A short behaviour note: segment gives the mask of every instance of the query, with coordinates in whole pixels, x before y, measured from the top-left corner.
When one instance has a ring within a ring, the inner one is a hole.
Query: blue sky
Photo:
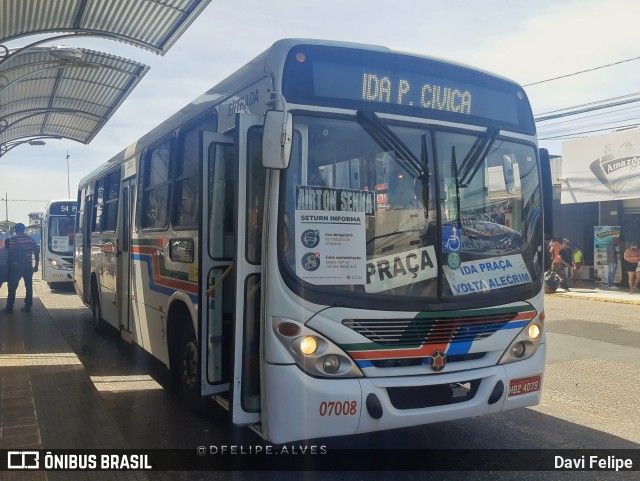
[[[481,2],[469,0],[456,1],[408,0],[397,2],[374,0],[326,0],[314,3],[297,0],[282,0],[276,3],[259,0],[214,0],[164,57],[117,42],[105,40],[64,41],[58,42],[98,50],[136,60],[151,66],[151,70],[89,146],[66,140],[50,141],[44,146],[20,146],[0,159],[0,197],[8,197],[9,220],[26,223],[28,212],[42,211],[47,200],[67,198],[67,164],[65,158],[68,150],[71,196],[75,197],[75,188],[81,178],[212,86],[252,59],[280,38],[293,37],[332,39],[381,45],[397,50],[444,58],[484,69],[526,84],[639,56],[637,20],[640,16],[640,3],[633,0],[528,1],[486,0]],[[639,92],[640,64],[639,60],[525,88],[535,114]],[[541,140],[539,145],[560,156],[562,147],[560,141]],[[8,47],[18,47],[31,41],[26,37],[9,43]],[[0,219],[5,219],[4,205],[0,205]]]

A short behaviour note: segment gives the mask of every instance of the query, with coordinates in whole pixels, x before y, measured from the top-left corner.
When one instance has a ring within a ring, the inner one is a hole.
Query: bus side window
[[[145,160],[141,225],[142,229],[162,229],[168,227],[171,165],[171,140],[168,139],[160,144],[149,150]]]
[[[116,227],[118,210],[118,205],[120,186],[120,182],[121,172],[119,168],[107,175],[105,188],[103,224],[104,222],[103,230],[108,231],[115,231]]]
[[[182,136],[180,154],[176,160],[176,177],[173,194],[174,198],[173,205],[173,215],[172,222],[173,226],[179,228],[196,227],[198,223],[199,209],[199,191],[200,129],[192,129]]]
[[[100,180],[96,182],[95,191],[97,195],[93,197],[94,201],[92,221],[92,225],[91,228],[92,232],[101,232],[103,202],[104,196],[104,179],[100,179]]]

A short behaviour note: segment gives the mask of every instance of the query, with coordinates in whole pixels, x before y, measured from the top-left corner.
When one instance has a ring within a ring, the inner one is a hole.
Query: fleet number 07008
[[[319,412],[320,416],[346,416],[355,415],[357,412],[357,401],[324,401],[320,403]]]

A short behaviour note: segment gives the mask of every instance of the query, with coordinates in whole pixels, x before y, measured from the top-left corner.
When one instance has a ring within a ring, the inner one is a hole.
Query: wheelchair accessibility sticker
[[[442,226],[442,243],[443,241],[442,251],[445,253],[454,252],[458,252],[462,246],[462,242],[460,236],[460,230],[458,227],[446,226]]]

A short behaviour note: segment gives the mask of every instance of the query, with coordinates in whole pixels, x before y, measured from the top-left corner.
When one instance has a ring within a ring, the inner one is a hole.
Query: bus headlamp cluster
[[[276,318],[274,322],[274,330],[279,340],[294,358],[296,365],[309,375],[327,377],[327,376],[346,378],[361,377],[362,373],[352,360],[336,345],[331,341],[299,323],[288,319]]]
[[[51,258],[46,258],[47,262],[53,269],[62,270],[70,269],[72,267],[70,266],[62,263],[55,259]]]
[[[544,312],[541,315],[531,321],[515,338],[502,356],[498,364],[503,364],[523,360],[532,356],[536,351],[542,337],[543,328]]]

